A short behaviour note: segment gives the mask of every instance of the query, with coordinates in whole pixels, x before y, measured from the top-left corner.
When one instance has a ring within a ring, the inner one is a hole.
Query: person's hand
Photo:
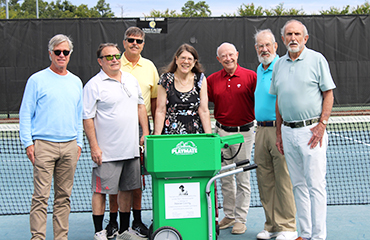
[[[78,161],[81,155],[82,150],[80,146],[78,146],[78,154],[77,159]]]
[[[35,145],[31,145],[26,148],[26,153],[28,157],[32,164],[33,166],[35,162],[34,146]]]
[[[96,146],[98,147],[91,148],[91,155],[92,159],[97,165],[101,165],[102,163],[102,152],[100,148],[101,147]]]
[[[140,146],[142,146],[144,145],[145,136],[143,134],[142,137],[140,139],[140,144],[139,142]]]
[[[310,129],[312,133],[312,137],[310,139],[308,143],[309,144],[311,149],[315,148],[318,144],[319,142],[320,144],[320,148],[322,145],[322,139],[325,132],[326,125],[322,124],[319,123],[314,127]]]
[[[277,134],[276,146],[277,146],[279,152],[283,155],[284,155],[283,143],[282,139],[281,134]]]

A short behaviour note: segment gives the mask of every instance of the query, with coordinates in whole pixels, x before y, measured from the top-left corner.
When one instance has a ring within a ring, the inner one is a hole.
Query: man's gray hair
[[[307,36],[308,35],[308,31],[305,25],[301,22],[297,20],[293,19],[288,21],[287,21],[281,30],[281,36],[285,37],[284,36],[286,27],[289,23],[296,22],[302,25],[303,27],[303,37]]]
[[[49,53],[50,52],[52,52],[54,50],[55,46],[59,45],[60,43],[67,42],[69,46],[70,53],[74,52],[73,51],[73,44],[71,38],[63,34],[58,34],[56,35],[50,39],[48,46]]]
[[[125,32],[124,40],[125,40],[130,36],[140,36],[145,42],[145,32],[139,28],[134,26],[133,27],[129,27]]]
[[[227,42],[225,42],[221,44],[216,50],[216,56],[219,57],[218,53],[221,46],[223,46],[225,44],[231,45],[235,50],[236,53],[237,51],[237,50],[234,44]]]
[[[255,45],[257,45],[257,39],[258,35],[262,33],[266,33],[270,34],[272,42],[273,43],[277,42],[276,41],[274,35],[270,29],[264,29],[262,30],[257,30],[255,34],[254,35]]]

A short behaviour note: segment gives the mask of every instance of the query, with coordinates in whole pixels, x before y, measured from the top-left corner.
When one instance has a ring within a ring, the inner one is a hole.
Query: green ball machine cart
[[[239,134],[221,137],[217,134],[186,134],[182,135],[154,135],[146,136],[145,143],[145,163],[147,171],[152,175],[152,194],[153,222],[149,230],[149,239],[152,240],[213,240],[217,239],[215,215],[215,194],[209,189],[214,189],[214,181],[219,178],[256,168],[255,164],[222,173],[219,171],[237,167],[243,164],[249,163],[249,160],[221,168],[221,149],[226,148],[230,145],[244,142],[243,136]]]

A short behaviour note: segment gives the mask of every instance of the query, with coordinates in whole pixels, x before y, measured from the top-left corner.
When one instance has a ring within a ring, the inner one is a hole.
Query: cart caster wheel
[[[164,226],[159,228],[153,233],[152,240],[182,240],[181,234],[175,228],[168,226]]]
[[[152,223],[149,228],[148,231],[148,239],[151,240],[152,240],[153,232],[153,223]]]

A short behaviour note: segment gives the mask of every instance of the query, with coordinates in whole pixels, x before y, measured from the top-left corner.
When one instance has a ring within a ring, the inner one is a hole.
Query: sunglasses
[[[141,44],[145,41],[142,39],[138,39],[130,38],[125,39],[130,43],[134,43],[136,41],[137,44]]]
[[[115,58],[117,59],[115,60],[119,60],[120,59],[122,55],[120,54],[117,54],[113,55],[108,55],[99,57],[101,58],[101,59],[105,57],[107,61],[112,61],[114,57]]]
[[[62,50],[55,50],[53,51],[56,56],[59,56],[62,52],[64,56],[68,56],[70,53],[70,51],[66,50],[60,51]]]

